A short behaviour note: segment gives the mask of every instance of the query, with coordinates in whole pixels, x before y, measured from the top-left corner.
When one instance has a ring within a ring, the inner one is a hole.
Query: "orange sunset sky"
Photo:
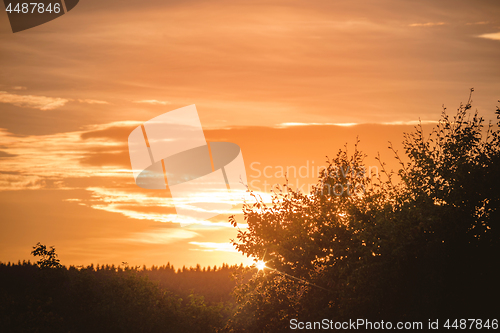
[[[398,168],[386,143],[391,140],[402,154],[403,132],[408,131],[421,119],[427,132],[445,105],[451,113],[468,98],[469,88],[474,87],[473,104],[487,120],[493,119],[500,94],[500,4],[496,1],[479,0],[411,1],[392,0],[378,1],[178,1],[82,0],[71,12],[46,24],[13,34],[5,11],[0,12],[0,262],[30,259],[31,247],[38,242],[55,246],[63,265],[102,264],[160,265],[171,262],[175,267],[253,262],[234,251],[228,240],[237,235],[226,219],[229,213],[182,228],[174,210],[165,205],[166,191],[140,189],[134,183],[126,141],[130,132],[143,122],[168,111],[195,103],[207,140],[235,142],[241,147],[250,188],[267,198],[263,183],[284,183],[284,178],[274,177],[279,167],[303,167],[303,174],[289,177],[291,185],[314,184],[318,167],[347,143],[351,150],[358,135],[361,150],[368,154],[367,165],[376,166],[377,151],[391,168]],[[241,214],[241,207],[234,207],[233,214]]]

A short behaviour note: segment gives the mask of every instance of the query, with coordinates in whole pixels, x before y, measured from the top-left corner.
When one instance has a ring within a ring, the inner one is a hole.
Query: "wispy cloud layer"
[[[358,124],[356,123],[310,123],[292,122],[288,122],[286,123],[282,123],[277,125],[276,127],[279,128],[293,127],[300,126],[341,126],[345,127],[354,126]]]
[[[3,161],[1,170],[12,174],[0,174],[0,190],[18,190],[34,188],[53,181],[62,181],[69,178],[104,177],[124,177],[123,166],[115,165],[104,166],[100,165],[95,166],[81,165],[81,161],[91,154],[99,151],[107,155],[123,151],[127,147],[121,142],[106,140],[98,137],[84,140],[81,136],[88,131],[79,131],[36,136],[24,136],[20,137],[13,135],[4,129],[0,129],[0,141],[5,148],[1,149],[10,155]]]
[[[24,107],[33,108],[45,111],[48,110],[52,110],[63,106],[70,100],[62,98],[56,98],[43,96],[25,95],[11,94],[4,91],[0,91],[0,103],[6,103],[14,105],[20,107]]]
[[[218,228],[232,228],[228,221],[206,221],[177,214],[175,207],[181,207],[187,210],[198,210],[193,204],[197,202],[208,203],[232,202],[232,197],[225,193],[200,194],[194,193],[188,197],[171,198],[168,191],[164,190],[147,191],[135,185],[128,161],[128,148],[125,141],[131,125],[136,122],[126,121],[93,126],[80,131],[34,136],[18,137],[0,128],[0,141],[4,146],[0,152],[2,163],[0,174],[0,191],[27,190],[37,190],[47,188],[54,188],[72,190],[76,189],[83,190],[88,194],[85,199],[74,198],[78,204],[97,210],[120,214],[133,219],[196,226],[208,226]],[[220,214],[238,214],[230,208],[226,210],[216,210]],[[89,156],[95,162],[89,163]]]
[[[479,38],[483,38],[493,40],[500,40],[500,32],[496,32],[498,33],[493,33],[483,34],[478,36]]]
[[[148,104],[153,105],[167,105],[172,104],[172,103],[168,101],[164,101],[156,100],[152,99],[154,100],[144,100],[134,101],[134,103]]]
[[[99,100],[87,99],[78,99],[78,102],[82,103],[93,104],[109,104],[108,102]]]
[[[489,23],[489,21],[480,21],[478,22],[471,22],[465,24],[467,25],[484,25]]]
[[[277,125],[276,128],[298,127],[299,126],[332,126],[349,127],[363,124],[361,123],[305,123],[291,122],[289,123],[282,123]],[[388,125],[418,125],[419,123],[424,124],[434,124],[438,121],[428,120],[413,120],[411,121],[400,121],[386,122],[382,122],[379,124]]]
[[[131,237],[118,240],[118,241],[138,243],[157,244],[167,244],[187,239],[193,238],[200,235],[193,231],[184,229],[176,228],[163,228],[148,232],[141,232],[133,233]]]
[[[426,27],[439,26],[446,25],[446,23],[444,22],[428,22],[426,23],[417,23],[409,24],[410,27]]]
[[[200,247],[196,249],[192,249],[190,250],[195,250],[209,252],[219,251],[220,252],[238,252],[231,243],[226,243],[206,242],[195,242],[193,241],[188,243]]]

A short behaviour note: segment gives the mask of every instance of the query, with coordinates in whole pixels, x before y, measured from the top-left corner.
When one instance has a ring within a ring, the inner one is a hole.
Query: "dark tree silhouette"
[[[61,268],[60,260],[56,257],[58,257],[53,246],[50,247],[50,250],[47,250],[47,247],[39,242],[33,248],[32,255],[36,257],[41,257],[36,264],[41,268]]]
[[[235,332],[250,332],[289,331],[289,319],[308,321],[326,318],[340,320],[361,318],[392,320],[443,318],[493,318],[498,314],[491,305],[499,299],[499,288],[495,276],[495,263],[499,252],[500,194],[500,178],[498,174],[500,158],[500,121],[485,128],[483,118],[470,112],[472,101],[470,97],[468,103],[459,107],[455,116],[450,119],[445,109],[437,126],[427,136],[419,125],[413,133],[405,134],[404,144],[407,160],[402,160],[394,150],[401,167],[397,175],[385,170],[385,164],[381,162],[384,178],[374,179],[359,176],[364,156],[356,147],[350,156],[346,149],[339,151],[334,159],[328,161],[328,168],[321,173],[315,193],[308,195],[292,190],[275,193],[272,203],[267,205],[259,198],[244,205],[244,217],[249,229],[238,231],[236,248],[244,254],[264,260],[268,268],[255,274],[251,280],[238,286],[235,292],[238,309],[226,328]],[[232,216],[229,222],[238,227]]]

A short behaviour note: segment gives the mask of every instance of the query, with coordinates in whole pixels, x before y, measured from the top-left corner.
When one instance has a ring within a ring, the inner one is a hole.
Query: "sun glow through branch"
[[[256,268],[260,271],[260,270],[264,270],[265,267],[266,269],[266,263],[264,261],[260,260],[255,263]]]

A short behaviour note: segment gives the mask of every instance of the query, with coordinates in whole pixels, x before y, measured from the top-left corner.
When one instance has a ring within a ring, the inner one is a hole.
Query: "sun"
[[[262,270],[267,267],[266,266],[266,265],[264,261],[260,260],[256,262],[255,265],[256,266],[258,270]]]

